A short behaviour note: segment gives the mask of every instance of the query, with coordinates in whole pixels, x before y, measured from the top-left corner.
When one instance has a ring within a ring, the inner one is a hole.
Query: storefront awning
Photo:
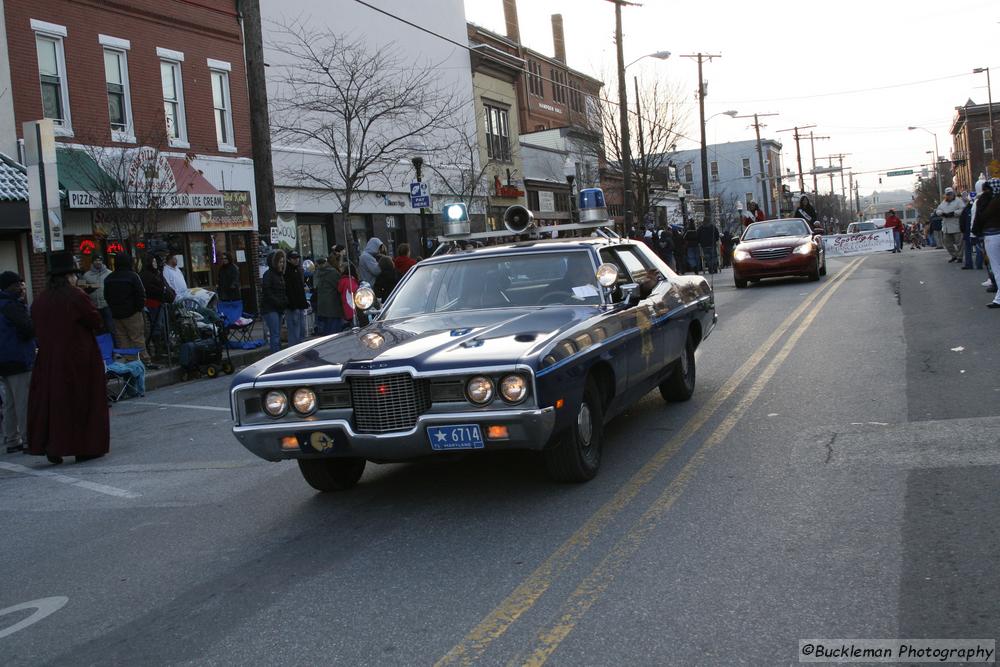
[[[67,194],[69,209],[152,208],[171,210],[205,211],[224,209],[224,196],[195,168],[185,158],[164,156],[151,148],[142,148],[111,158],[116,177],[100,166],[96,157],[81,149],[59,149],[57,153],[60,186]]]

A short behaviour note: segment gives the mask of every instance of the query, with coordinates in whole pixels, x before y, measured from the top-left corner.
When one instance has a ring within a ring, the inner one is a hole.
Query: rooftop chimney
[[[561,14],[553,14],[551,17],[553,37],[554,47],[554,59],[566,64],[565,44],[563,26],[563,19]]]
[[[503,4],[506,27],[506,31],[507,37],[516,43],[520,44],[519,25],[517,10],[517,5],[516,0],[503,0]]]

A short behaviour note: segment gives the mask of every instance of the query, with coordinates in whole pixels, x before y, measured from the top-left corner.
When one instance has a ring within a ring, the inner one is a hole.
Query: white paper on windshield
[[[584,299],[590,297],[598,296],[598,291],[593,285],[587,284],[586,285],[573,287],[572,289],[575,297],[580,299]]]

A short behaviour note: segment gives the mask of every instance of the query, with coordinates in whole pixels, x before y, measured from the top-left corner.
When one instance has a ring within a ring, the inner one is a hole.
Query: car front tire
[[[663,399],[669,402],[681,402],[689,400],[694,393],[696,381],[695,341],[693,335],[689,333],[681,358],[674,362],[674,369],[670,376],[658,386]]]
[[[551,479],[561,482],[587,482],[596,475],[601,461],[603,438],[603,404],[601,394],[594,379],[590,378],[587,382],[582,400],[573,424],[544,450],[543,454],[546,470]]]
[[[819,281],[820,277],[819,259],[817,257],[814,268],[809,272],[808,277],[809,281],[814,282]]]
[[[748,283],[747,279],[734,278],[735,287],[738,289],[743,289],[747,287]]]
[[[322,492],[332,492],[346,490],[355,486],[363,474],[367,461],[363,458],[332,458],[330,459],[298,459],[300,472],[307,483],[315,489]]]
[[[827,264],[825,255],[824,253],[823,260],[823,261],[819,272],[821,276],[826,276],[827,274]]]

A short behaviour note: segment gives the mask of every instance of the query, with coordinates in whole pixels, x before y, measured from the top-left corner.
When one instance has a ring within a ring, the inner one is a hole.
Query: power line
[[[766,102],[811,99],[816,98],[855,94],[893,89],[942,81],[971,75],[970,71],[962,73],[927,79],[860,89],[847,90],[824,93],[815,93],[804,95],[746,100],[735,100],[723,101],[720,103],[729,104],[767,103]]]

